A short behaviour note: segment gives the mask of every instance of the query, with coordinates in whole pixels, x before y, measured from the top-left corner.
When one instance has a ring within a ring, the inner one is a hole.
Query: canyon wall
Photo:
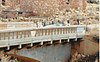
[[[6,10],[6,14],[2,13],[5,14],[2,16],[11,17],[9,16],[13,17],[14,15],[14,17],[21,16],[35,16],[33,15],[38,16],[48,16],[46,17],[51,16],[58,13],[60,11],[67,8],[73,8],[77,9],[79,6],[81,9],[85,9],[86,7],[86,0],[1,0],[3,1],[0,0],[0,2],[2,6],[0,7],[4,6],[2,7],[6,7],[5,12]],[[2,4],[3,3],[5,4]]]

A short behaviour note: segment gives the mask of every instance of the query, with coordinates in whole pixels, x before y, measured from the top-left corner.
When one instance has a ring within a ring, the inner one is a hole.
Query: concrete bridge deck
[[[19,45],[19,48],[21,48],[23,44],[30,44],[32,47],[34,43],[40,42],[42,46],[44,41],[45,42],[50,41],[52,45],[54,39],[55,40],[60,40],[60,44],[62,39],[67,39],[69,43],[70,41],[70,39],[74,39],[77,40],[77,38],[83,38],[85,34],[85,25],[73,25],[71,26],[60,26],[56,27],[58,26],[52,27],[45,27],[37,28],[33,27],[32,29],[32,27],[28,28],[20,28],[10,29],[12,28],[0,30],[0,48],[5,47],[7,47],[8,51],[10,48],[10,46],[14,46]]]

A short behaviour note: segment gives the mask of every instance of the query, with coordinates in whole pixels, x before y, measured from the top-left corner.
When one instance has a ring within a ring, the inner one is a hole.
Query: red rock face
[[[68,3],[69,4],[66,4],[66,0],[5,0],[5,5],[10,7],[6,10],[10,9],[8,10],[14,10],[23,11],[27,12],[25,11],[29,12],[28,11],[32,13],[25,13],[21,15],[22,17],[22,15],[25,16],[31,16],[29,15],[33,16],[31,15],[44,16],[51,16],[55,14],[60,10],[64,10],[62,9],[69,7],[74,8],[78,8],[79,7],[83,8],[84,4],[85,6],[86,1],[84,0],[69,0]]]
[[[0,0],[0,4],[3,2]]]
[[[70,3],[70,7],[73,8],[77,9],[78,8],[85,9],[87,5],[87,1],[85,0],[71,0]]]

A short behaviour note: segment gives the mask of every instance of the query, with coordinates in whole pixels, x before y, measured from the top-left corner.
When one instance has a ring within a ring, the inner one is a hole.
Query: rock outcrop
[[[85,9],[86,7],[86,2],[87,4],[86,0],[3,0],[5,1],[0,1],[0,2],[3,7],[7,7],[2,14],[5,14],[1,16],[9,17],[13,17],[24,16],[35,16],[33,15],[38,16],[44,16],[42,17],[46,16],[45,17],[51,16],[58,13],[60,11],[64,9],[74,8],[75,9],[82,8],[80,9]],[[5,4],[2,4],[3,3]]]

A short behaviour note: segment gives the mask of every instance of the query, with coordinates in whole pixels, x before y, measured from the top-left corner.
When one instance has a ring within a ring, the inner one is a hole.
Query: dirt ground
[[[97,40],[99,37],[98,35],[99,32],[98,32],[98,30],[95,29],[95,30],[92,30],[91,32],[88,32],[88,34],[85,35],[84,39],[80,41],[81,42],[74,45],[74,47],[72,48],[72,54],[71,54],[72,56],[71,56],[71,59],[70,62],[78,62],[78,61],[81,61],[81,62],[98,62],[99,61],[99,58],[98,57],[100,56],[98,54],[100,54],[98,53],[99,52],[99,43],[98,42],[99,42],[99,40]],[[94,37],[96,37],[94,38]],[[96,38],[96,39],[95,39]]]

